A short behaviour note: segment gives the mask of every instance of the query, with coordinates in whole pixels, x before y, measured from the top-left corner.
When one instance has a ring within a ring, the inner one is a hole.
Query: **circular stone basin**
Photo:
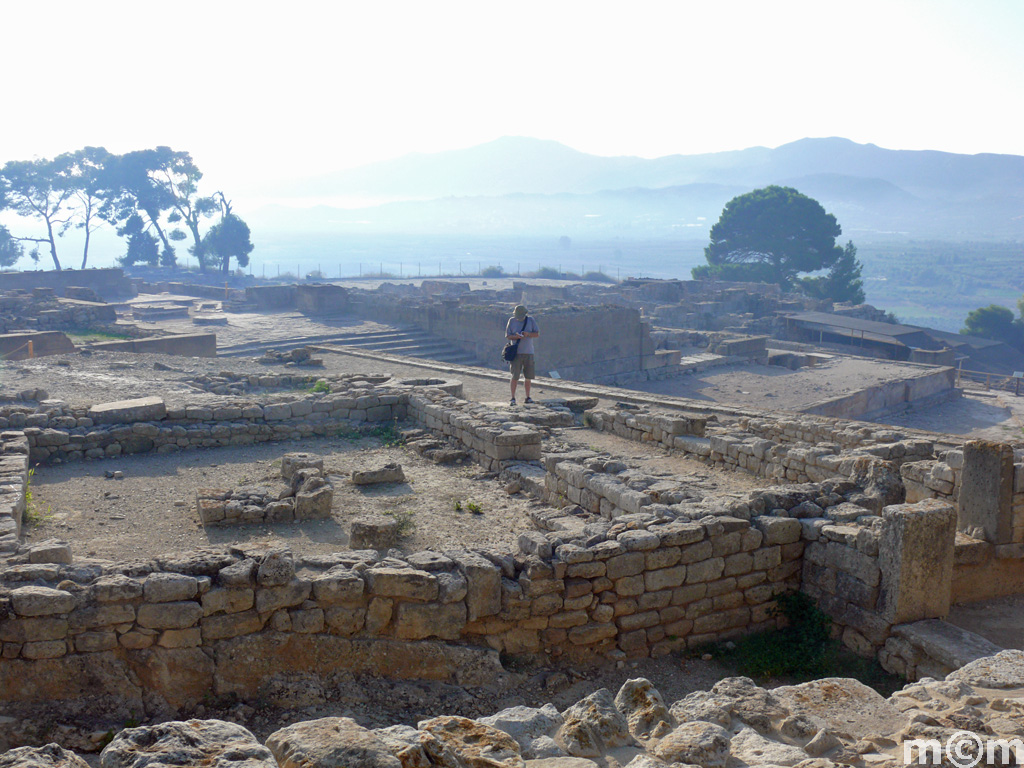
[[[431,378],[409,378],[398,380],[395,384],[396,386],[417,387],[423,387],[427,386],[440,389],[455,397],[463,397],[463,383],[459,380],[453,379]]]

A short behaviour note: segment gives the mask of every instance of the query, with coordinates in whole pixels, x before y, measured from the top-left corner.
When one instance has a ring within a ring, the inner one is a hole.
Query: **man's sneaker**
[[[515,407],[517,406],[517,402],[515,398],[512,398],[509,403],[510,407]]]
[[[526,404],[534,404],[535,401],[530,397],[527,397],[524,402]]]

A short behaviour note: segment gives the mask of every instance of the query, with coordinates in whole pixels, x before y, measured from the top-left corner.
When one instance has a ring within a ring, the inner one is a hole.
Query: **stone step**
[[[894,626],[892,631],[944,666],[954,670],[980,658],[994,655],[1003,649],[979,635],[939,619],[930,619],[906,624]]]

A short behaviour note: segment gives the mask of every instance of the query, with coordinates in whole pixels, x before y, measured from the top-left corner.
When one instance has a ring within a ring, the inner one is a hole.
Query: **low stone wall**
[[[199,357],[217,357],[216,334],[207,332],[206,334],[181,334],[120,341],[102,342],[90,345],[91,349],[103,351],[160,354]]]
[[[31,290],[38,287],[47,287],[60,294],[68,287],[85,287],[93,289],[96,293],[106,298],[124,297],[134,295],[131,283],[121,268],[96,268],[83,270],[66,269],[58,270],[41,270],[21,272],[2,272],[0,278],[5,288],[14,289]]]
[[[620,407],[614,410],[591,409],[585,413],[584,424],[595,430],[607,432],[638,442],[654,442],[666,447],[676,447],[675,437],[681,435],[704,437],[708,417],[664,412],[654,412],[638,407]]]
[[[22,521],[26,506],[29,478],[29,447],[27,439],[19,432],[5,431],[0,433],[0,557],[17,550],[21,533]]]
[[[908,501],[933,498],[948,501],[956,505],[958,513],[958,532],[953,589],[954,602],[974,601],[1018,593],[1024,578],[1024,457],[1016,453],[1010,445],[985,441],[967,441],[962,448],[943,452],[938,459],[905,463],[900,469]]]
[[[356,552],[297,562],[285,551],[271,552],[257,559],[226,553],[192,553],[179,559],[132,564],[16,565],[0,573],[0,633],[4,662],[0,667],[0,701],[42,702],[54,695],[49,679],[76,680],[90,667],[109,670],[94,681],[93,696],[116,696],[126,677],[140,674],[150,695],[158,695],[174,706],[197,702],[209,692],[253,697],[290,652],[318,649],[302,657],[305,671],[314,675],[361,665],[365,659],[342,655],[355,642],[380,640],[379,652],[430,639],[466,642],[513,654],[542,652],[583,658],[618,650],[630,656],[646,656],[774,625],[769,608],[775,594],[798,586],[800,547],[793,547],[794,529],[781,539],[768,537],[745,521],[722,519],[702,523],[643,521],[633,527],[611,525],[588,546],[555,542],[541,535],[525,535],[518,554],[487,552],[426,552],[381,562],[373,552]],[[238,665],[241,657],[263,661]]]
[[[848,395],[819,402],[801,409],[805,413],[838,418],[862,418],[918,403],[944,400],[959,395],[955,388],[956,372],[954,368],[942,368],[938,370],[930,368],[917,376],[901,380],[882,383]]]
[[[355,388],[343,394],[305,394],[292,397],[277,395],[263,402],[241,401],[217,406],[193,405],[140,413],[135,409],[154,405],[110,408],[73,409],[62,403],[52,402],[40,406],[42,413],[25,414],[23,409],[12,406],[0,407],[0,428],[18,427],[21,421],[30,449],[32,463],[61,462],[147,452],[168,453],[192,448],[250,444],[333,434],[369,422],[391,422],[405,418],[408,395],[379,393],[371,388]],[[142,401],[124,401],[128,404]]]
[[[44,332],[0,334],[0,360],[8,360],[12,361],[29,359],[31,357],[41,357],[75,352],[75,346],[64,333],[56,331]]]
[[[612,409],[593,409],[585,413],[584,422],[593,429],[612,432],[624,438],[642,442],[654,442],[664,447],[720,467],[737,470],[780,483],[820,482],[830,478],[849,478],[860,472],[873,458],[894,462],[897,466],[905,462],[934,457],[934,444],[928,440],[908,439],[901,433],[888,429],[873,430],[862,424],[855,432],[849,423],[832,423],[830,427],[814,422],[741,418],[730,426],[718,426],[716,417],[659,412],[635,406]],[[821,437],[837,437],[839,440],[820,440]]]
[[[88,301],[50,297],[39,298],[30,294],[2,294],[0,298],[0,333],[29,330],[38,331],[49,331],[99,328],[115,323],[117,319],[115,309],[107,304]]]
[[[808,594],[832,617],[835,630],[840,633],[844,645],[865,654],[876,650],[886,641],[891,626],[876,613],[882,575],[879,560],[879,542],[883,518],[858,514],[855,508],[837,519],[809,519],[801,521],[804,536],[808,541],[804,557],[802,589]]]
[[[541,459],[541,433],[525,424],[508,422],[508,414],[500,414],[487,407],[444,394],[414,394],[409,396],[407,402],[407,413],[409,418],[438,433],[459,440],[466,448],[475,461],[486,468],[496,470],[511,461],[535,461]]]
[[[109,428],[151,440],[178,437],[229,441],[255,431],[269,439],[316,432],[346,412],[345,423],[406,415],[460,442],[486,466],[503,469],[502,478],[561,507],[548,530],[523,533],[515,550],[419,552],[400,559],[365,550],[296,560],[286,551],[195,552],[140,562],[33,563],[21,553],[0,574],[0,701],[21,707],[52,705],[53,700],[104,702],[144,700],[147,711],[196,703],[207,693],[256,697],[272,676],[295,669],[323,677],[344,670],[457,681],[458,659],[479,658],[483,648],[510,654],[543,654],[579,660],[659,655],[775,626],[772,604],[779,592],[803,589],[832,617],[844,643],[865,656],[886,651],[894,626],[946,615],[954,570],[955,509],[941,500],[886,505],[878,515],[850,500],[870,498],[857,485],[841,478],[708,499],[691,496],[683,482],[643,476],[616,459],[590,452],[543,454],[539,428],[502,422],[509,417],[427,386],[399,385],[319,395],[213,410],[166,408],[161,401],[90,409],[94,424],[80,427],[74,414],[40,413],[48,419],[72,419],[77,426],[1,433],[17,458],[10,465],[17,479],[45,433],[84,437],[98,431],[96,419],[123,419]],[[650,435],[681,439],[655,418]],[[13,488],[11,509],[24,502],[24,488]],[[45,458],[71,458],[63,444]]]

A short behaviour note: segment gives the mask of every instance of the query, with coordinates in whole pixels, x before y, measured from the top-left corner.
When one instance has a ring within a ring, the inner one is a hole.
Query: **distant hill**
[[[361,210],[266,208],[252,213],[262,225],[292,229],[300,226],[343,230],[357,220],[362,231],[455,232],[464,229],[471,232],[666,237],[688,229],[694,237],[705,235],[726,201],[738,194],[773,183],[790,185],[822,202],[853,239],[903,234],[908,237],[963,240],[1024,239],[1024,156],[988,154],[964,155],[931,151],[889,150],[840,138],[804,139],[773,149],[758,147],[736,151],[652,159],[587,155],[557,142],[518,137],[508,137],[466,149],[430,154],[416,154],[337,173],[306,179],[266,192],[277,197],[366,197],[404,201]]]

